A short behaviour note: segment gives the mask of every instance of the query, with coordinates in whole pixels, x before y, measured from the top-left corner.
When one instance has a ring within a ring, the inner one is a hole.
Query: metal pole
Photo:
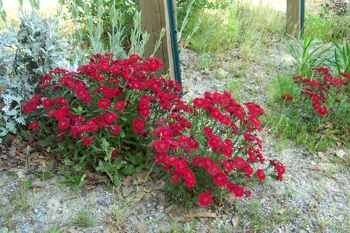
[[[181,74],[179,52],[177,41],[177,32],[176,19],[174,1],[172,0],[167,0],[167,7],[169,19],[170,36],[171,44],[172,55],[174,66],[175,80],[181,85],[182,85]]]
[[[305,0],[299,0],[301,1],[300,4],[301,5],[300,8],[300,37],[303,37],[304,36],[304,32],[305,16]]]

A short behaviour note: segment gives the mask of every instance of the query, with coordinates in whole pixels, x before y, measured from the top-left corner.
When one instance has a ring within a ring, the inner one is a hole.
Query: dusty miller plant
[[[16,133],[17,126],[25,124],[25,119],[21,112],[21,102],[31,96],[34,92],[40,76],[52,69],[60,66],[65,65],[65,55],[68,44],[60,37],[57,29],[58,21],[51,19],[43,19],[34,12],[30,13],[23,13],[20,17],[20,22],[19,27],[15,28],[11,27],[0,33],[0,110],[0,139],[10,133]]]

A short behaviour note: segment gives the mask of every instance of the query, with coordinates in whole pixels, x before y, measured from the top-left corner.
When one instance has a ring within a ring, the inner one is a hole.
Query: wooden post
[[[158,40],[162,30],[167,28],[166,16],[166,12],[164,0],[140,0],[140,6],[142,14],[142,23],[144,30],[150,34],[150,38],[146,46],[145,51],[145,56],[151,55]],[[169,58],[167,38],[163,38],[161,45],[155,56],[161,59],[164,63],[164,70],[168,72],[169,66]]]
[[[287,0],[287,33],[295,36],[299,36],[302,31],[303,27],[303,23],[304,11],[304,1],[302,0]]]

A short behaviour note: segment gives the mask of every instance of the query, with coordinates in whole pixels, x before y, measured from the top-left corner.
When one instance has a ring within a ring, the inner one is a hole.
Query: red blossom
[[[207,207],[211,205],[213,201],[212,191],[211,193],[211,191],[207,191],[205,192],[204,192],[198,195],[197,200],[198,198],[197,204],[202,207]]]
[[[259,169],[256,171],[256,175],[257,177],[261,182],[265,180],[266,176],[264,170],[263,169]]]
[[[117,101],[114,106],[114,109],[121,112],[124,111],[124,110],[126,106],[126,101],[124,100],[120,100],[122,101]]]
[[[139,118],[135,118],[134,120],[133,118],[132,124],[132,128],[135,133],[140,135],[144,136],[146,132],[145,127],[145,122],[144,120]]]
[[[81,140],[83,144],[83,145],[88,146],[92,145],[94,142],[94,138],[92,137],[85,137],[81,139]]]
[[[97,104],[98,108],[100,108],[102,110],[106,110],[110,108],[111,102],[108,98],[102,98],[98,100]]]
[[[121,133],[122,129],[119,125],[114,125],[111,127],[111,131],[112,135],[117,136]]]
[[[294,98],[293,96],[288,93],[283,93],[281,97],[283,101],[288,102],[292,102]]]
[[[107,112],[103,114],[102,117],[103,118],[105,123],[109,125],[113,124],[117,119],[117,114],[113,112]]]
[[[40,128],[40,125],[38,121],[33,121],[29,123],[27,127],[29,130],[35,130]]]

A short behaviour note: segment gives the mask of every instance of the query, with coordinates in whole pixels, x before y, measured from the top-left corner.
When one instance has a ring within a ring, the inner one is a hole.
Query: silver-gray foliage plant
[[[64,67],[66,64],[66,56],[68,47],[68,43],[59,35],[58,28],[58,21],[54,19],[45,19],[41,17],[34,11],[29,13],[23,13],[20,17],[20,23],[18,28],[9,27],[0,34],[0,139],[10,133],[16,133],[17,125],[25,125],[25,118],[21,111],[21,106],[22,102],[32,96],[41,76],[50,70],[59,67]]]

